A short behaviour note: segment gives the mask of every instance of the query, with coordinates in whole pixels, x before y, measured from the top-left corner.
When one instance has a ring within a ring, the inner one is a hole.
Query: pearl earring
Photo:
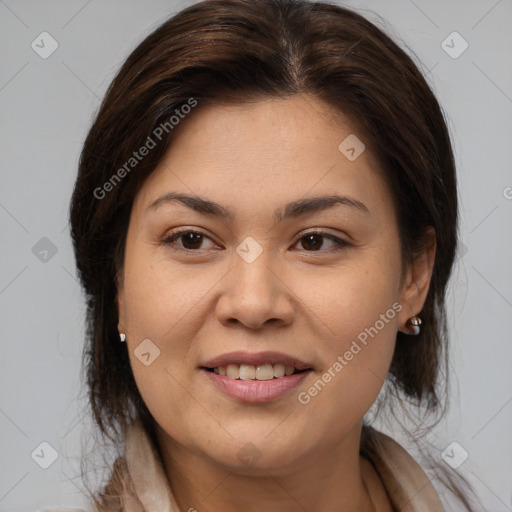
[[[418,335],[420,332],[420,327],[422,323],[422,321],[420,317],[416,315],[413,316],[407,320],[406,326],[407,332],[405,333],[412,335]]]
[[[120,338],[120,342],[125,342],[126,338],[126,335],[123,333],[119,333]]]

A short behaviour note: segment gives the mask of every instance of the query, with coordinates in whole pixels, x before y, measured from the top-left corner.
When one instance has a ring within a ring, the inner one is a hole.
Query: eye
[[[202,242],[206,239],[211,240],[208,236],[201,232],[195,231],[188,229],[182,229],[180,230],[176,230],[172,232],[161,241],[165,246],[170,246],[178,250],[193,252],[200,252],[199,250]],[[182,241],[180,246],[176,240]]]
[[[317,230],[302,235],[297,242],[297,244],[301,244],[303,249],[309,252],[317,251],[324,252],[330,252],[340,250],[346,246],[350,246],[351,244],[322,230]],[[334,242],[334,246],[329,249],[321,251],[321,248],[323,244],[323,239],[328,239],[333,242]]]

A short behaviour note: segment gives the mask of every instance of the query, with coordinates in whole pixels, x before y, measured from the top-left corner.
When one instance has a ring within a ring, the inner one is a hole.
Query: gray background
[[[76,173],[79,152],[93,115],[113,75],[135,45],[169,15],[195,2],[96,0],[46,1],[0,0],[0,42],[2,49],[0,76],[1,137],[0,142],[0,219],[2,247],[0,273],[0,329],[2,353],[0,367],[0,511],[32,511],[47,505],[83,506],[84,502],[79,475],[80,443],[91,423],[81,415],[80,364],[84,324],[84,305],[74,269],[74,261],[67,226],[67,208]],[[443,423],[430,438],[439,449],[434,454],[442,465],[441,452],[455,440],[470,456],[456,469],[472,481],[488,511],[512,511],[512,343],[509,324],[512,310],[511,254],[512,186],[512,68],[510,64],[512,8],[511,0],[452,1],[400,0],[381,2],[368,0],[345,2],[381,26],[378,14],[389,23],[386,29],[402,46],[407,45],[422,62],[423,69],[446,112],[456,152],[461,204],[463,250],[453,278],[448,302],[450,325],[453,341],[451,374],[455,376],[451,397],[453,405]],[[56,51],[44,60],[30,45],[45,30],[59,43]],[[41,442],[48,442],[60,456],[46,470],[41,467],[52,451]],[[463,54],[453,58],[463,47],[461,39],[445,39],[456,30],[470,46]],[[451,458],[464,454],[458,446]]]

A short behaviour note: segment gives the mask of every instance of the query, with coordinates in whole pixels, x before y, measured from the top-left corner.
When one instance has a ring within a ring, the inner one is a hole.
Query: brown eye
[[[201,249],[201,245],[205,239],[211,240],[206,235],[200,232],[189,230],[182,230],[172,233],[161,241],[165,245],[171,246],[179,250],[197,252]]]
[[[184,248],[189,249],[199,249],[202,242],[202,236],[204,235],[192,232],[186,232],[188,233],[178,235],[181,240]]]
[[[329,252],[333,250],[339,250],[345,246],[349,246],[350,244],[334,236],[321,231],[317,231],[315,232],[311,232],[304,235],[299,239],[298,243],[300,242],[301,247],[308,252],[317,251],[322,251],[322,247],[324,243],[324,239],[327,239],[335,243],[333,247],[327,249],[323,249],[323,252]]]

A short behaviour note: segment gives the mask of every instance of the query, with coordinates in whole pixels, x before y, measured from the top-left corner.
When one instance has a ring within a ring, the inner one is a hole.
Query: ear
[[[415,255],[414,260],[407,270],[400,294],[400,303],[403,307],[399,315],[399,331],[406,330],[406,322],[411,316],[420,314],[425,302],[428,292],[430,284],[435,260],[436,248],[436,239],[434,227],[430,226],[425,230],[424,237],[424,248],[419,254]]]
[[[122,268],[116,275],[117,295],[117,306],[119,322],[118,323],[118,329],[119,333],[126,333],[126,305],[125,301],[124,280],[124,272]]]

